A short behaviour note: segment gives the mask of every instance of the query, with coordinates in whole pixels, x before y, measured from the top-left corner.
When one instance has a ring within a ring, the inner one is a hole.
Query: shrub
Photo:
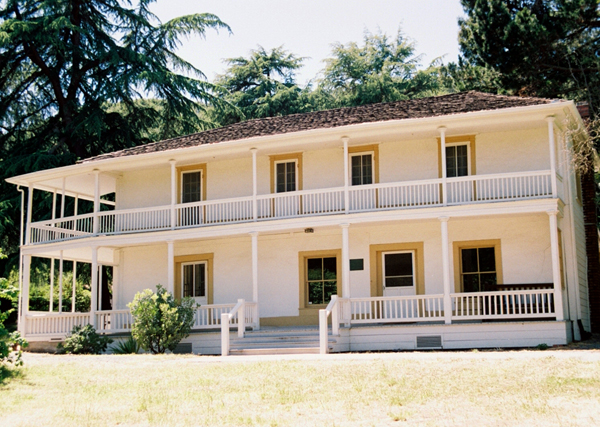
[[[539,350],[546,350],[550,347],[545,343],[542,343],[536,346],[538,347],[535,347]]]
[[[78,354],[99,354],[107,349],[108,346],[113,340],[105,336],[99,335],[91,325],[87,325],[83,326],[74,326],[69,336],[66,337],[64,343],[59,343],[58,348],[59,353]]]
[[[140,352],[141,348],[137,342],[133,337],[129,337],[127,340],[118,342],[115,346],[111,348],[112,352],[115,354],[136,354]]]
[[[196,303],[190,298],[185,298],[179,303],[159,284],[155,293],[149,289],[137,293],[132,302],[128,304],[134,320],[132,328],[132,336],[139,344],[141,348],[154,354],[161,354],[168,350],[173,351],[179,342],[189,335],[193,322]]]
[[[0,368],[3,372],[5,366],[10,364],[16,366],[22,366],[22,348],[26,348],[28,344],[26,340],[22,338],[18,332],[10,332],[5,328],[4,323],[9,317],[11,313],[16,310],[12,308],[4,311],[0,311]],[[11,304],[18,299],[18,290],[15,286],[10,286],[5,278],[0,278],[0,299],[11,301]]]

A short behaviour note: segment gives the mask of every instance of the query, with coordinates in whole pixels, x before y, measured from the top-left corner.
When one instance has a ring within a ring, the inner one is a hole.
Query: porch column
[[[260,329],[259,301],[258,292],[258,232],[254,231],[250,233],[251,237],[252,255],[252,275],[253,297],[253,301],[256,305],[256,320],[256,326],[255,330]]]
[[[23,267],[22,265],[23,284],[20,301],[19,314],[20,315],[19,330],[24,336],[26,332],[26,316],[29,311],[29,299],[30,277],[31,255],[23,255]]]
[[[66,194],[65,196],[66,186],[66,179],[67,178],[63,177],[62,182],[61,202],[61,207],[60,218],[64,218],[65,212],[65,202]]]
[[[90,318],[90,324],[96,329],[96,318],[95,313],[97,309],[98,278],[98,247],[92,247],[91,272],[91,295]]]
[[[95,178],[94,197],[93,220],[93,233],[98,235],[99,229],[99,219],[98,215],[100,206],[100,191],[99,174],[99,170],[95,169],[94,172]]]
[[[549,152],[550,150],[550,162],[551,178],[552,194],[553,198],[557,198],[557,188],[556,165],[556,149],[554,133],[554,116],[549,116],[545,118],[548,124]]]
[[[342,230],[342,295],[343,298],[351,298],[350,286],[350,282],[349,253],[349,224],[341,224]]]
[[[349,196],[349,168],[348,147],[349,137],[342,137],[344,152],[344,205],[345,213],[348,214],[350,205]]]
[[[442,176],[442,197],[443,205],[446,206],[447,204],[447,179],[446,156],[446,142],[445,138],[446,128],[447,127],[441,126],[437,129],[440,133],[441,168]]]
[[[76,309],[76,287],[77,261],[73,259],[73,265],[72,276],[73,274],[72,281],[72,296],[71,312],[75,313]]]
[[[51,218],[53,221],[56,217],[56,190],[53,191],[52,202],[52,209]]]
[[[74,206],[74,216],[77,216],[78,214],[78,209],[79,195],[77,194],[75,195]]]
[[[167,241],[168,257],[168,271],[167,290],[170,294],[174,295],[174,277],[175,273],[174,258],[174,241]]]
[[[556,319],[558,321],[564,320],[564,316],[562,298],[562,290],[560,268],[558,232],[557,217],[558,211],[556,210],[547,212],[549,216],[551,248],[552,267],[554,290],[554,303]]]
[[[252,156],[252,163],[253,195],[252,207],[253,209],[253,220],[257,222],[257,164],[257,149],[253,147],[250,149]]]
[[[448,231],[448,217],[441,217],[437,219],[441,222],[442,248],[442,259],[443,277],[444,299],[444,318],[446,324],[451,324],[452,316],[452,302],[450,294],[451,293],[450,270],[449,242]]]
[[[54,258],[50,258],[50,281],[49,302],[49,312],[53,312],[53,298],[54,291],[55,269],[55,260]]]
[[[31,229],[32,213],[33,195],[34,187],[31,183],[28,186],[28,193],[27,212],[26,235],[25,245],[26,244],[30,244],[31,242]]]
[[[64,261],[63,256],[63,252],[61,249],[60,253],[59,264],[59,298],[58,305],[59,313],[62,313],[62,309],[63,289],[63,269]]]
[[[177,186],[176,165],[176,161],[173,159],[169,160],[170,164],[171,176],[170,181],[171,179],[171,200],[170,217],[171,229],[174,229],[176,226],[176,212],[175,207],[177,200]]]

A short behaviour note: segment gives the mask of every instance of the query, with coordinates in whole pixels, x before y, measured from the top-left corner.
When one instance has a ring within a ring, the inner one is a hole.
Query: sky
[[[425,66],[438,57],[443,56],[444,62],[456,61],[459,53],[457,19],[464,14],[458,0],[204,0],[157,0],[150,9],[164,22],[178,16],[196,13],[213,13],[231,27],[232,32],[208,30],[205,40],[196,36],[184,41],[178,52],[180,56],[201,70],[211,82],[216,75],[224,73],[226,66],[223,59],[249,55],[250,51],[259,45],[268,50],[281,46],[295,55],[306,58],[297,78],[299,83],[305,84],[316,76],[324,67],[323,59],[329,57],[334,43],[362,42],[365,30],[375,33],[379,31],[394,37],[399,29],[416,44],[416,53],[423,55],[421,63]]]

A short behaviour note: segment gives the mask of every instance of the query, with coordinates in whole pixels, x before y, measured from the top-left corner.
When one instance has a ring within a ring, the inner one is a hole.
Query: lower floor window
[[[337,294],[337,261],[336,257],[322,257],[318,258],[306,258],[306,272],[308,295],[308,304],[326,304],[331,300],[331,296]]]
[[[182,279],[183,297],[206,297],[206,262],[201,262],[197,263],[188,263],[182,265]]]
[[[495,247],[481,247],[479,248],[465,248],[461,249],[461,282],[463,292],[478,292],[491,291],[495,290],[497,282],[497,276],[495,254]]]
[[[415,284],[414,267],[414,251],[403,251],[401,252],[393,252],[383,253],[383,270],[384,286],[385,288],[408,287],[413,287]]]

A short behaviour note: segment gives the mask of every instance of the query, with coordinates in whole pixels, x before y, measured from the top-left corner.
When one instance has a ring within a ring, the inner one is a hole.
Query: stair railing
[[[245,303],[244,299],[238,299],[237,303],[230,312],[221,314],[221,342],[222,356],[228,356],[230,349],[230,324],[232,319],[237,315],[238,337],[243,338],[245,331]]]
[[[337,295],[332,295],[330,302],[325,309],[319,310],[319,326],[320,348],[320,354],[326,354],[329,352],[328,339],[328,318],[331,313],[332,320],[332,335],[339,335],[339,303],[339,299]]]

